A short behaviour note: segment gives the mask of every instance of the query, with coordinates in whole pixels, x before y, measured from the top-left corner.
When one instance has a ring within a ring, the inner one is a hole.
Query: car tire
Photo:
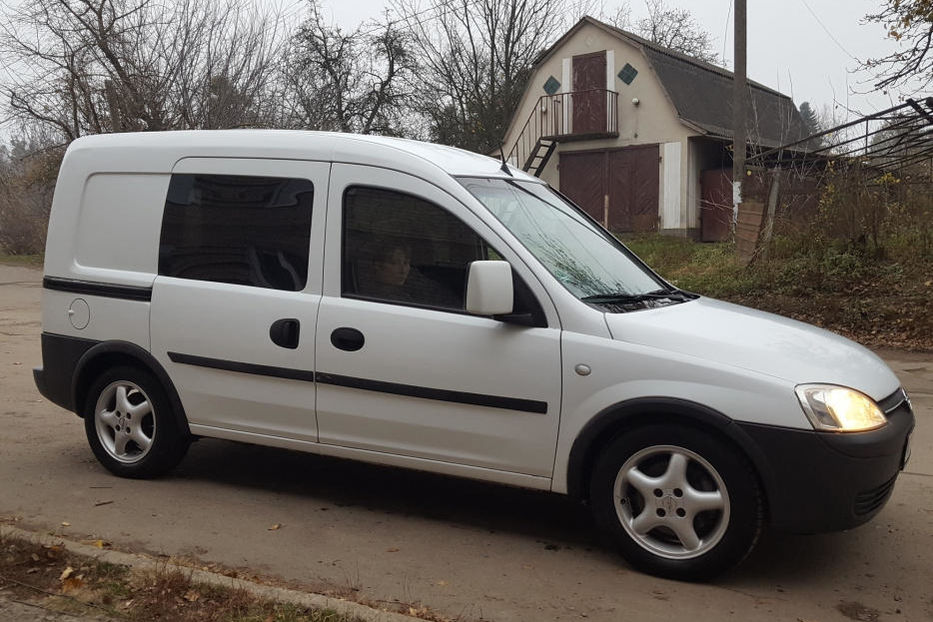
[[[649,425],[621,434],[610,443],[597,459],[591,478],[590,501],[596,520],[633,566],[648,573],[673,579],[694,581],[709,579],[735,566],[748,555],[756,543],[764,522],[763,501],[758,480],[749,462],[733,448],[713,435],[697,428],[683,426]]]
[[[140,479],[158,477],[175,467],[184,456],[190,444],[190,438],[180,427],[164,387],[150,372],[133,366],[120,366],[106,371],[94,381],[89,391],[84,411],[85,430],[91,449],[103,466],[117,476]]]

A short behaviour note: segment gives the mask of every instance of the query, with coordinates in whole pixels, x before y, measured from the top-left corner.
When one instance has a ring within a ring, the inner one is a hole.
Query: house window
[[[223,175],[175,174],[171,179],[164,211],[159,252],[159,275],[292,291],[303,290],[307,280],[313,196],[313,185],[308,179]]]
[[[625,83],[626,85],[630,85],[637,75],[638,71],[630,64],[626,63],[626,64],[623,68],[618,74],[619,79]]]
[[[557,92],[561,85],[559,81],[551,75],[545,83],[543,88],[548,95],[553,95]]]

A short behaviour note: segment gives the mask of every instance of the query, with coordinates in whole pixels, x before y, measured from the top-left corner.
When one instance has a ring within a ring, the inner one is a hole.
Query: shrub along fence
[[[793,238],[810,247],[812,252],[830,248],[881,258],[893,253],[929,258],[933,252],[933,97],[922,101],[908,100],[903,104],[757,155],[747,161],[757,183],[751,185],[760,191],[748,199],[763,206],[761,222],[756,228],[757,239],[750,257],[767,257],[774,249],[774,235]]]

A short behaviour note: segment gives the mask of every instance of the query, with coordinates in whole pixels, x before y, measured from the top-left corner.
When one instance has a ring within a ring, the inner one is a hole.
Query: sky
[[[902,101],[899,93],[884,94],[873,90],[873,73],[859,70],[859,60],[882,57],[894,50],[896,44],[885,36],[885,29],[879,24],[863,22],[865,14],[878,9],[881,0],[747,0],[748,34],[747,64],[749,78],[792,96],[798,106],[806,100],[819,113],[824,126],[840,124],[895,105]],[[728,68],[733,68],[733,0],[664,0],[667,5],[689,9],[703,28],[711,34],[717,52],[724,57]],[[388,0],[318,0],[326,16],[335,24],[346,30],[353,30],[362,22],[380,17],[387,8]],[[258,9],[284,15],[288,24],[295,25],[307,14],[308,0],[244,0],[255,3]],[[598,3],[603,18],[616,14],[623,0],[589,0]],[[631,21],[635,22],[647,14],[644,0],[628,0]],[[0,143],[9,130],[9,124],[0,121]],[[0,0],[3,6],[14,6],[29,0]],[[426,7],[428,0],[416,0]]]
[[[880,6],[879,0],[747,0],[748,77],[791,96],[798,105],[807,100],[818,113],[824,109],[840,123],[899,104],[897,93],[887,95],[873,91],[872,73],[858,70],[860,60],[883,56],[893,50],[895,43],[885,38],[885,30],[880,24],[864,24],[864,16]],[[666,0],[667,5],[689,9],[703,28],[711,34],[719,54],[724,55],[728,68],[733,68],[733,25],[732,0]],[[320,0],[322,7],[335,24],[351,30],[362,21],[379,17],[386,7],[386,0]],[[630,0],[631,18],[635,21],[647,14],[643,0]],[[622,2],[606,1],[602,5],[603,14],[614,15]],[[287,7],[299,7],[304,3],[285,0]]]

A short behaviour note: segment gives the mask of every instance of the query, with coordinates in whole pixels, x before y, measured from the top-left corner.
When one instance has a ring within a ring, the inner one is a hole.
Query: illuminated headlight
[[[816,430],[827,431],[852,432],[871,430],[885,425],[887,421],[884,414],[872,399],[860,392],[844,387],[832,385],[812,384],[797,386],[795,390],[804,411]]]

